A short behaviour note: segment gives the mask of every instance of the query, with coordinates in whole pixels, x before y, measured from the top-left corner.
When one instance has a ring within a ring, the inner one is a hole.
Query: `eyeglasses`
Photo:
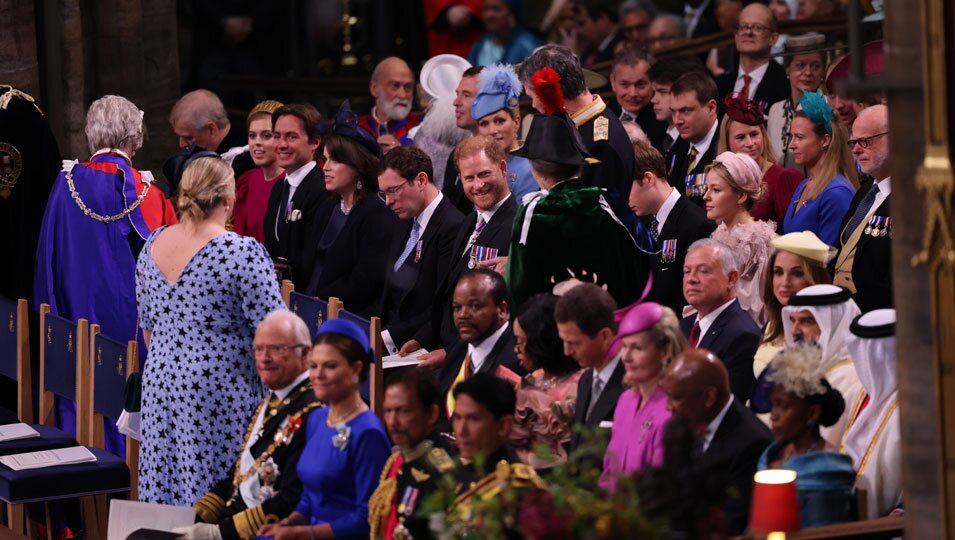
[[[734,27],[735,33],[740,34],[751,32],[758,35],[768,33],[772,31],[770,27],[760,24],[740,24]]]
[[[872,145],[874,141],[880,137],[888,134],[888,132],[883,132],[867,137],[862,137],[848,140],[847,143],[848,146],[851,150],[858,143],[863,149],[867,149]]]
[[[270,344],[266,345],[257,345],[253,346],[253,354],[258,357],[263,356],[266,352],[271,356],[276,357],[281,356],[285,356],[289,351],[294,350],[300,347],[305,347],[308,345],[298,344],[293,345],[277,344]]]
[[[405,186],[411,183],[410,179],[396,186],[378,192],[378,196],[383,202],[387,202],[387,197],[396,198]]]

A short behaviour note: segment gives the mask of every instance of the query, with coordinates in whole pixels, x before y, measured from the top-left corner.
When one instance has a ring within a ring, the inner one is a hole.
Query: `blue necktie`
[[[868,213],[872,206],[879,191],[878,184],[874,182],[856,209],[843,232],[842,240],[844,245],[849,239],[849,238],[859,225]]]
[[[401,266],[415,248],[418,242],[420,235],[420,223],[415,219],[412,227],[411,232],[405,247],[395,264],[393,269],[396,273]]]
[[[654,214],[651,220],[649,226],[649,232],[655,246],[659,246],[659,223]]]

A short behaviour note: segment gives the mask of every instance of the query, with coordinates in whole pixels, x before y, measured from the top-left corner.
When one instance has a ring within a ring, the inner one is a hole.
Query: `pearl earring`
[[[363,189],[363,185],[360,179],[357,183],[356,185],[356,189],[360,191],[361,190]]]
[[[359,382],[359,377],[356,375],[355,374],[352,378],[352,383],[354,384],[358,384]]]

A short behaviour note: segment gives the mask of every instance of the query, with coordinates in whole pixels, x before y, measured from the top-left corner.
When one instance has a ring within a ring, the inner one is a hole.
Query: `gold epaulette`
[[[196,502],[193,507],[199,519],[205,523],[218,523],[221,514],[225,506],[225,501],[215,493],[209,492]]]
[[[531,486],[541,489],[547,489],[547,483],[537,475],[534,469],[523,463],[517,463],[511,464],[501,459],[497,465],[494,472],[485,476],[474,484],[470,489],[458,496],[455,504],[462,505],[467,505],[472,498],[476,497],[482,500],[488,500],[499,495],[504,488],[519,488]]]
[[[426,457],[428,464],[441,473],[447,473],[455,469],[454,461],[444,448],[434,447],[428,453]]]
[[[370,538],[377,538],[378,532],[384,525],[386,520],[390,514],[391,508],[394,501],[397,490],[397,479],[393,477],[389,478],[389,474],[397,458],[401,455],[401,451],[394,451],[386,462],[380,474],[378,485],[369,500],[368,507],[368,519],[370,527]]]
[[[279,517],[274,514],[265,515],[261,505],[237,513],[232,518],[236,531],[240,538],[244,540],[251,540],[255,538],[259,529],[266,524],[279,522]]]

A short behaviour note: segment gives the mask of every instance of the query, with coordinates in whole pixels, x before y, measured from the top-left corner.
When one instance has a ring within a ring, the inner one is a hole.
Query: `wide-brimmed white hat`
[[[428,60],[421,69],[419,80],[422,88],[432,99],[453,96],[463,73],[472,66],[467,60],[459,56],[451,54],[440,54]]]

